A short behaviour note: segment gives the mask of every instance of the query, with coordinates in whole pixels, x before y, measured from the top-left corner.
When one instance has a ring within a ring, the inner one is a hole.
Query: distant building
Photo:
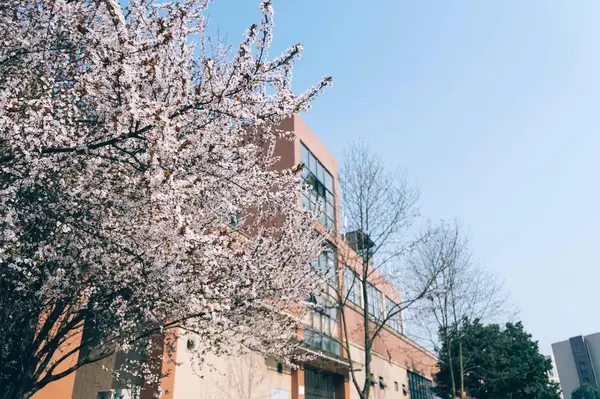
[[[600,333],[596,333],[590,335],[573,337],[567,340],[552,344],[553,353],[559,376],[560,383],[563,391],[563,397],[566,399],[571,399],[571,392],[583,385],[590,385],[596,388],[600,388],[599,381],[599,376],[596,370],[600,371]]]
[[[548,373],[549,380],[556,383],[560,385],[559,375],[558,372],[554,358],[552,355],[548,355],[544,357],[552,362],[552,368]],[[561,393],[561,397],[565,397],[562,395]]]

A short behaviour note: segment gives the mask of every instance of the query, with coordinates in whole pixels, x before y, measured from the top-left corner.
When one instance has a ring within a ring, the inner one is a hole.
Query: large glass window
[[[382,297],[382,293],[370,283],[367,283],[368,307],[368,311],[370,315],[377,319],[381,318]]]
[[[336,263],[337,265],[337,252],[335,248],[331,244],[327,243],[325,246],[323,251],[315,261],[312,266],[314,267],[322,272],[326,275],[329,284],[336,288],[338,287],[337,270]]]
[[[414,372],[408,371],[408,375],[410,395],[410,399],[433,399],[434,397],[432,390],[432,382],[424,377]]]
[[[401,314],[399,309],[395,302],[393,302],[390,298],[386,297],[385,299],[386,311],[386,317],[388,317],[386,324],[397,332],[401,333],[402,331]],[[391,315],[390,317],[390,313],[394,313]]]
[[[308,149],[302,142],[301,144],[301,159],[304,165],[302,177],[304,183],[309,185],[311,188],[303,194],[302,202],[305,208],[314,211],[320,208],[319,220],[326,228],[334,229],[335,223],[333,177],[321,163]]]
[[[319,297],[314,297],[314,308],[307,313],[304,324],[304,342],[310,346],[341,356],[341,345],[339,341],[340,334],[339,311],[334,301],[328,296],[321,296]]]
[[[347,266],[344,266],[344,284],[345,296],[353,303],[358,306],[361,306],[361,295],[362,287],[361,282],[356,272]]]
[[[337,296],[338,285],[337,264],[337,251],[331,244],[327,243],[319,257],[314,262],[313,266],[327,275],[327,285],[325,283],[322,291],[311,296],[311,301],[315,306],[308,311],[305,319],[304,338],[305,343],[311,346],[337,355],[341,355],[341,345],[339,341],[340,334],[339,321],[339,313],[335,299]]]

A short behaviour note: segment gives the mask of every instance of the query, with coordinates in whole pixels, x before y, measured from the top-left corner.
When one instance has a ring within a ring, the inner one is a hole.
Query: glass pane
[[[320,182],[324,184],[324,180],[323,173],[324,173],[323,168],[320,162],[317,162],[316,169],[316,177]]]
[[[326,203],[325,206],[326,215],[331,219],[335,218],[334,217],[334,214],[333,207],[330,203]]]
[[[315,180],[314,189],[318,195],[324,199],[325,197],[325,188],[321,181],[317,179]]]
[[[317,207],[317,197],[314,192],[315,191],[310,191],[309,194],[311,204],[310,205],[310,210],[312,211],[316,211]]]
[[[308,156],[309,162],[308,167],[309,165],[309,170],[315,174],[316,174],[316,170],[317,162],[315,158],[312,153],[309,153]]]
[[[337,342],[335,344],[335,351],[334,353],[339,356],[341,356],[341,344]]]
[[[333,205],[334,202],[334,198],[331,192],[327,191],[326,192],[326,198],[327,202]]]
[[[304,208],[305,209],[309,210],[310,208],[310,201],[305,192],[301,197],[301,202]]]
[[[313,174],[309,172],[308,172],[305,183],[310,186],[310,190],[314,190],[315,178]]]
[[[338,316],[338,309],[336,307],[332,306],[329,313],[330,316],[334,321],[337,320]]]
[[[314,331],[310,330],[306,330],[308,331],[305,331],[305,339],[309,344],[314,346],[316,343],[316,336],[317,336]]]
[[[302,170],[302,176],[303,182],[308,184],[307,181],[309,179],[310,173],[309,169],[305,166]]]
[[[312,324],[312,312],[308,311],[310,312],[306,312],[303,317],[303,323],[306,325],[311,326]]]
[[[301,161],[308,167],[309,158],[309,154],[308,150],[304,144],[301,144]]]
[[[329,172],[325,171],[324,182],[326,189],[333,193],[333,180],[332,176]]]
[[[331,336],[334,337],[338,337],[340,336],[340,332],[339,323],[333,323],[332,325]]]
[[[322,339],[322,344],[321,348],[327,351],[329,351],[329,338],[328,338],[325,336],[323,336]]]

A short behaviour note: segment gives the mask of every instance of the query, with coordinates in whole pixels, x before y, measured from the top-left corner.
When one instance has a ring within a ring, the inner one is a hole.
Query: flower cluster
[[[4,0],[0,6],[0,274],[1,340],[15,351],[0,351],[4,364],[0,384],[13,380],[33,391],[60,376],[58,364],[69,357],[62,349],[71,337],[81,333],[88,358],[80,356],[80,363],[97,359],[174,327],[198,333],[203,346],[219,353],[240,346],[280,355],[287,353],[295,324],[285,311],[290,303],[302,302],[316,283],[309,263],[318,255],[321,238],[313,231],[312,216],[300,207],[301,181],[294,170],[275,170],[274,146],[280,141],[294,139],[293,134],[277,128],[282,120],[306,109],[331,81],[327,78],[300,95],[291,92],[291,68],[302,48],[298,44],[272,60],[266,54],[272,39],[273,11],[269,0],[261,2],[261,22],[249,28],[237,49],[209,45],[203,16],[208,0],[166,1],[130,0],[125,8],[116,0]]]

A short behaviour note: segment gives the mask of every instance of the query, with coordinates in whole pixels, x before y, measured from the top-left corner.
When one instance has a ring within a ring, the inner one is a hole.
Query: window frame
[[[320,271],[324,271],[327,276],[326,284],[323,286],[324,290],[311,296],[314,300],[316,307],[308,310],[308,316],[310,320],[305,320],[305,334],[304,341],[311,346],[341,356],[341,343],[339,339],[341,329],[340,318],[340,312],[335,302],[331,300],[331,294],[327,290],[339,289],[338,273],[337,262],[337,247],[330,242],[326,241],[318,258],[313,262],[312,267]]]
[[[301,162],[303,163],[302,178],[303,183],[311,186],[311,188],[302,194],[302,203],[305,208],[311,211],[317,210],[319,205],[322,205],[319,215],[319,222],[325,227],[329,229],[335,229],[336,224],[335,205],[335,187],[333,175],[329,171],[301,140],[300,142]]]
[[[383,293],[371,283],[367,283],[368,308],[367,310],[368,314],[376,320],[380,320],[383,314],[382,311],[382,307]]]
[[[333,307],[321,310],[314,309],[310,310],[310,325],[305,324],[304,333],[304,341],[311,346],[341,356],[342,348],[341,343],[338,336],[334,335],[334,331],[341,332],[341,327],[339,317],[339,312],[337,308]]]
[[[433,399],[434,395],[431,389],[433,386],[433,382],[420,374],[414,371],[408,370],[407,372],[408,376],[409,390],[409,397],[412,399]],[[423,384],[424,389],[419,388]]]
[[[386,325],[398,333],[402,333],[402,326],[401,311],[396,308],[396,313],[393,317],[389,317],[389,313],[391,308],[396,307],[398,304],[391,299],[385,295],[384,302],[387,321],[386,319]]]
[[[312,265],[315,269],[325,273],[327,277],[327,281],[328,285],[333,287],[337,290],[339,288],[338,273],[337,262],[338,264],[337,251],[337,247],[328,241],[324,242],[323,249],[319,255],[315,260]]]
[[[352,269],[346,265],[344,265],[343,275],[344,287],[344,294],[349,301],[355,305],[362,308],[362,282],[359,277],[357,273]]]

